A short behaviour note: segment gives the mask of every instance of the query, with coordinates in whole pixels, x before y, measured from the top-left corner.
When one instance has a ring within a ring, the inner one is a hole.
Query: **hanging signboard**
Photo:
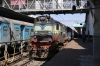
[[[26,0],[11,0],[11,5],[19,5],[27,3],[26,2]]]

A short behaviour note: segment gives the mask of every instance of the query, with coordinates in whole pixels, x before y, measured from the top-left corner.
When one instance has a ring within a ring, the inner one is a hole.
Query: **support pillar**
[[[2,0],[2,7],[6,6],[5,5],[5,4],[4,0]]]
[[[99,59],[100,61],[100,9],[98,8],[99,9],[95,9],[95,15],[94,13],[96,20],[95,19],[94,32],[94,36],[93,41],[94,39],[93,44],[94,44],[93,49],[93,53],[94,59]],[[100,7],[100,6],[99,5],[99,7]]]
[[[56,4],[55,0],[52,0],[52,8],[55,9],[56,9]]]

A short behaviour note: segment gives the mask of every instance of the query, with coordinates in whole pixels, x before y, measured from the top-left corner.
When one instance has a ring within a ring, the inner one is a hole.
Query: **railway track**
[[[37,59],[39,60],[32,58],[33,59],[29,60],[29,55],[28,57],[29,53],[28,52],[24,52],[22,56],[21,54],[15,56],[15,58],[13,62],[11,63],[6,64],[5,60],[2,61],[2,65],[0,60],[0,66],[40,66],[48,61],[48,59],[44,60],[46,59]],[[60,47],[60,49],[58,50],[62,50],[64,46]],[[44,56],[46,56],[45,53]],[[65,44],[66,46],[66,43]],[[48,53],[47,52],[47,54],[48,54]]]
[[[21,54],[15,56],[15,57],[14,61],[10,63],[6,63],[6,61],[4,60],[0,61],[0,66],[39,66],[46,62],[48,60],[42,59],[38,59],[32,58],[30,61],[28,55],[30,53],[25,53],[27,52],[23,53],[23,57]],[[11,59],[10,57],[9,60]]]
[[[19,60],[19,61],[8,65],[11,66],[39,66],[46,62],[48,60],[42,59],[38,59],[32,58],[30,61],[28,56],[27,54],[27,56],[23,56],[23,58]]]
[[[25,58],[25,59],[20,61],[20,62],[10,65],[11,66],[40,66],[47,61],[45,60],[33,60],[35,59],[29,60],[29,58]]]

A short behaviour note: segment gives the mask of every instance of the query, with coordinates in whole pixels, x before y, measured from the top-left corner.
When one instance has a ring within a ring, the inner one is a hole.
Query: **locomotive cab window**
[[[7,26],[4,26],[3,29],[3,36],[7,36]]]
[[[59,30],[59,25],[60,24],[56,23],[56,30]]]
[[[14,29],[16,30],[16,36],[19,36],[20,33],[19,28]]]

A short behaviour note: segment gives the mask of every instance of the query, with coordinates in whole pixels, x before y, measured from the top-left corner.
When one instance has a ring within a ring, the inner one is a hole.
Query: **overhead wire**
[[[59,16],[64,20],[64,19],[60,14]]]

